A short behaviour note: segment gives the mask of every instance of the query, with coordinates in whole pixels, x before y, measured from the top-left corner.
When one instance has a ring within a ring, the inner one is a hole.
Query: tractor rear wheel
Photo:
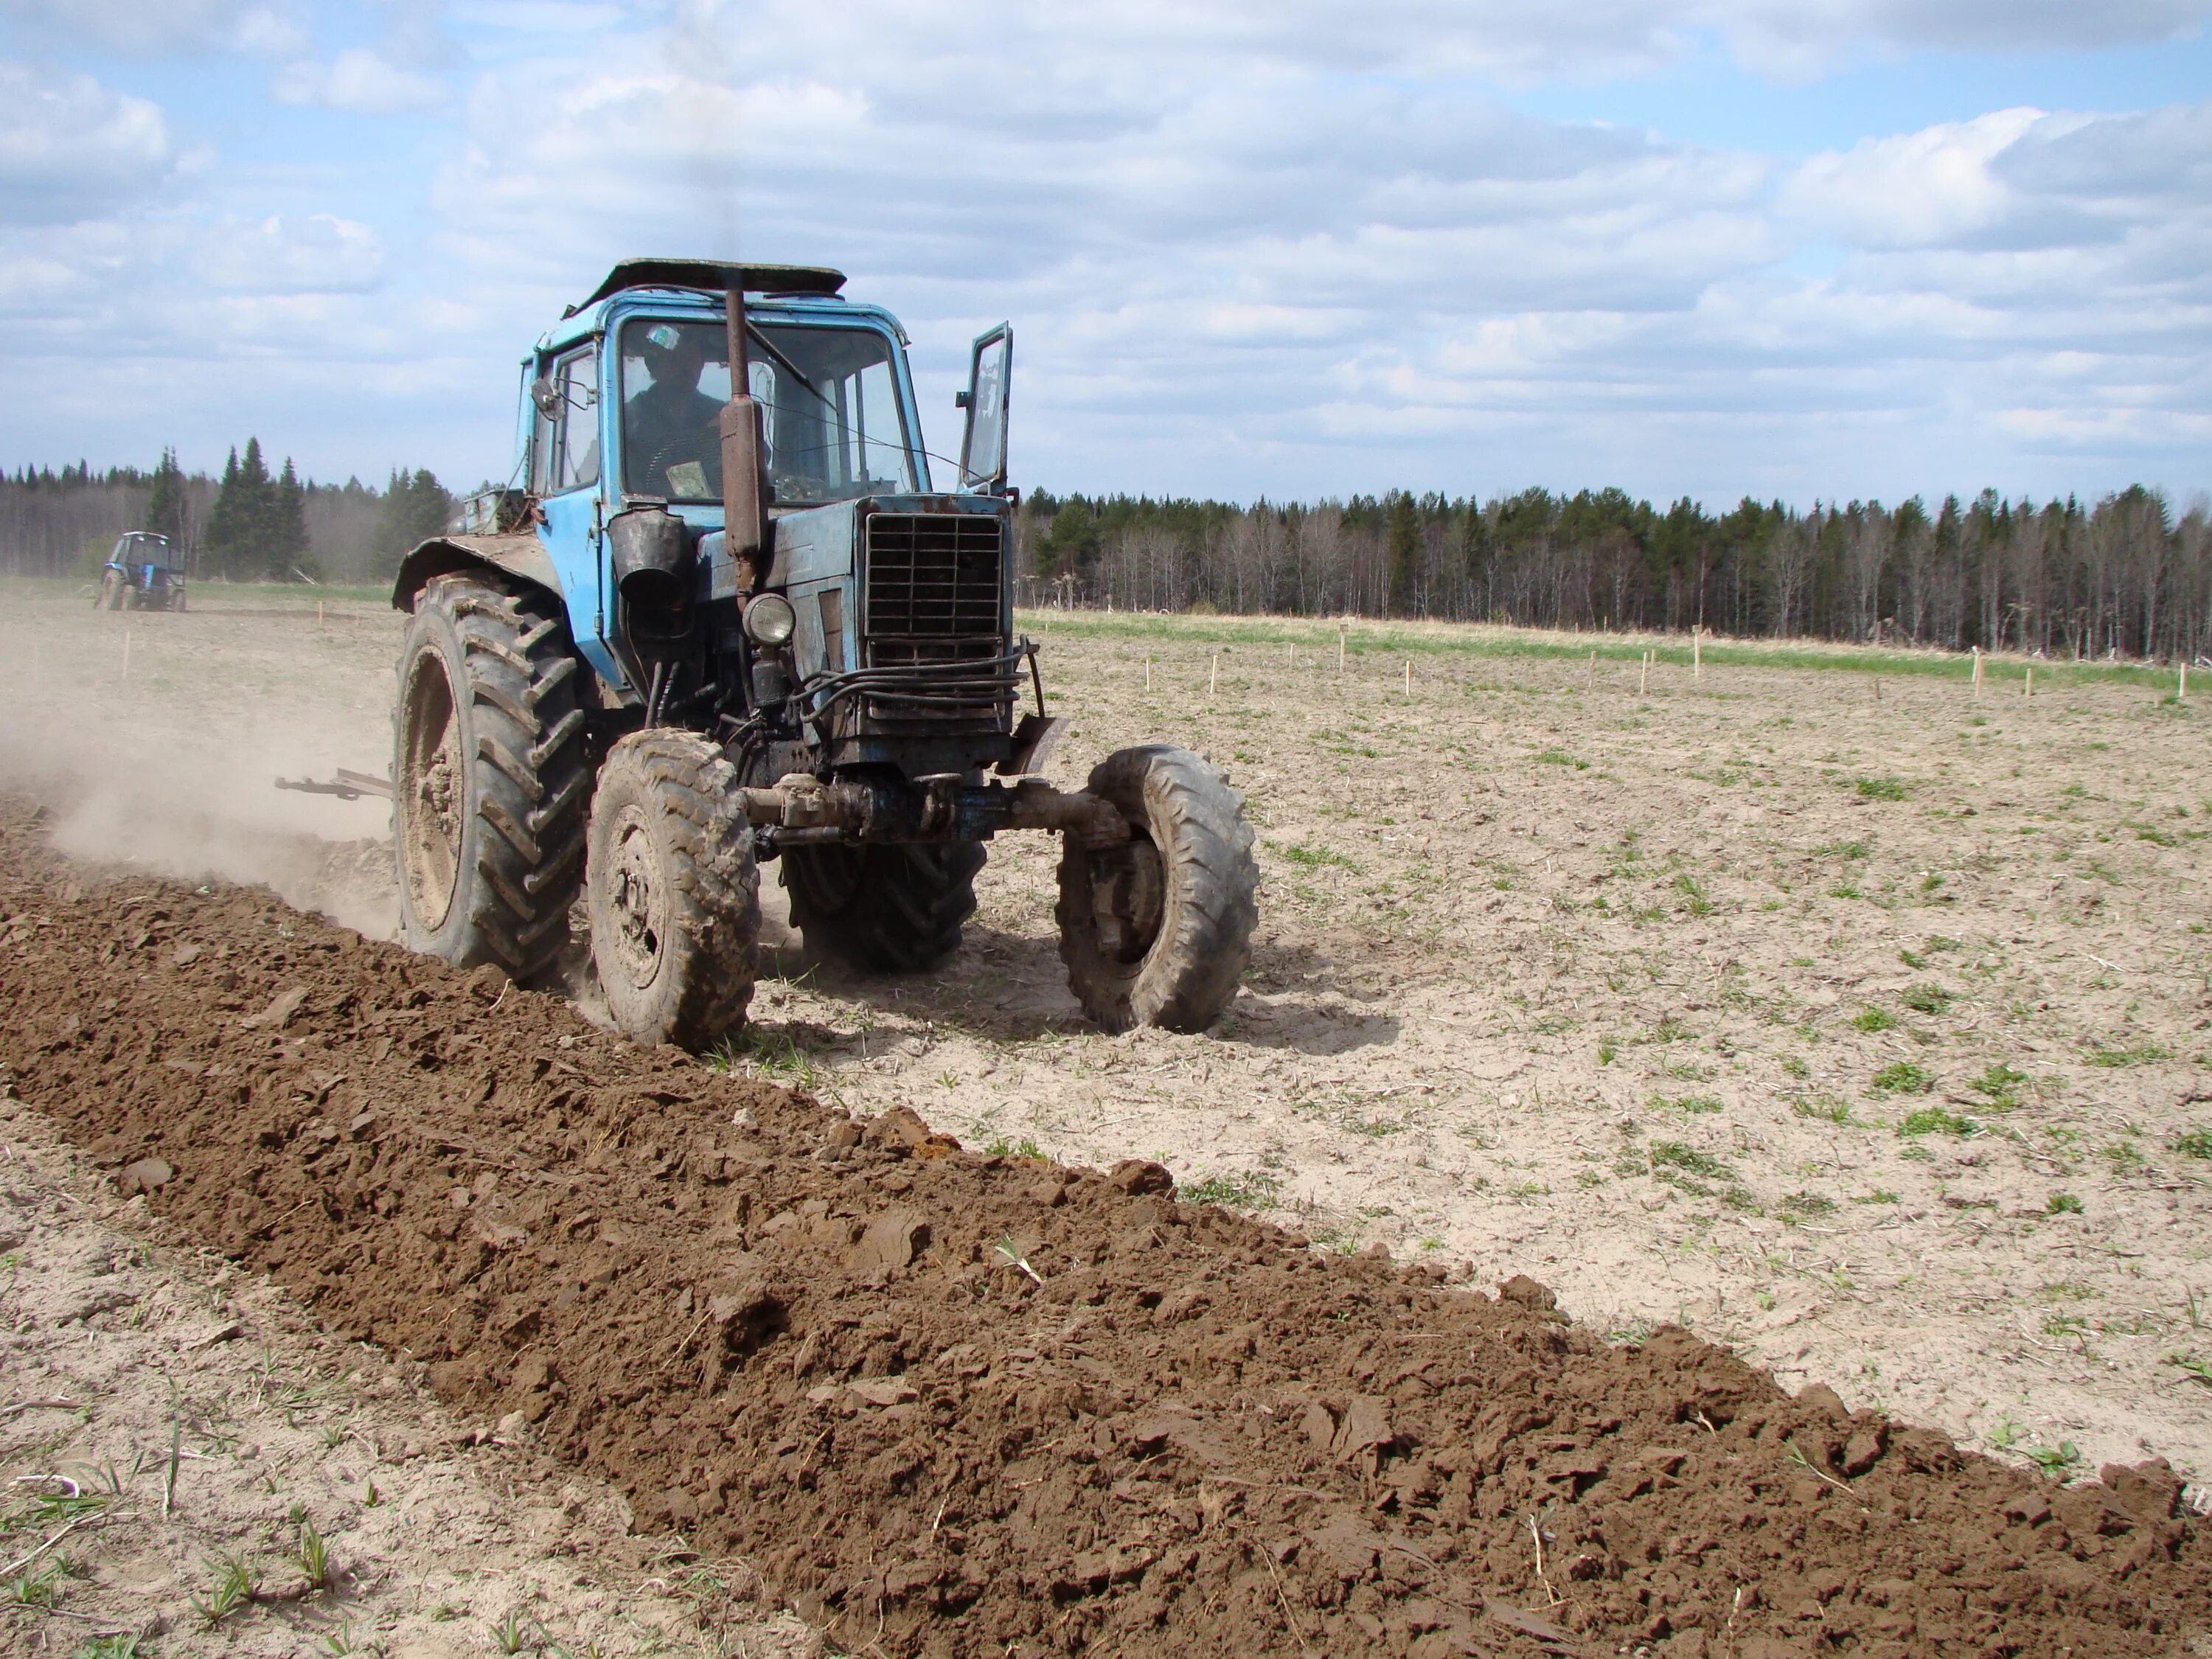
[[[471,573],[436,576],[418,593],[402,648],[395,723],[394,841],[404,942],[461,967],[495,963],[519,980],[544,970],[568,939],[568,911],[581,878],[590,780],[574,678],[578,669],[557,605],[540,594],[511,592]]]
[[[94,601],[94,610],[115,610],[120,607],[120,579],[114,571],[109,570],[103,573],[100,588]]]
[[[1133,832],[1128,842],[1093,849],[1071,832],[1063,848],[1056,912],[1071,988],[1092,1020],[1111,1032],[1144,1024],[1194,1033],[1212,1024],[1232,1000],[1250,954],[1259,875],[1242,800],[1219,771],[1194,753],[1166,745],[1147,745],[1116,751],[1093,769],[1086,787],[1119,807]]]
[[[617,1027],[641,1043],[672,1043],[694,1052],[705,1048],[743,1023],[757,973],[759,925],[758,884],[750,826],[737,798],[735,770],[712,743],[690,732],[660,727],[629,735],[611,749],[599,773],[591,815],[587,890],[593,963]]]
[[[810,949],[882,973],[915,973],[935,968],[958,949],[964,923],[976,908],[974,881],[987,860],[986,848],[973,842],[853,847],[829,846],[793,848],[781,854],[782,881],[789,894],[792,917]]]

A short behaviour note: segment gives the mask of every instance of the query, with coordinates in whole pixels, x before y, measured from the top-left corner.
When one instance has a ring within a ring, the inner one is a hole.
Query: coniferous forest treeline
[[[2191,660],[2212,653],[2212,523],[2201,501],[2178,513],[2158,492],[2138,486],[2092,501],[2006,500],[1988,490],[1972,501],[1819,503],[1806,510],[1747,499],[1719,514],[1685,498],[1662,510],[1615,489],[1559,495],[1538,488],[1485,500],[1397,492],[1309,505],[1030,493],[1018,512],[1017,571],[1024,602],[1117,609],[1480,620],[1545,627],[1685,631],[2021,650],[2051,656]],[[170,454],[152,471],[77,466],[0,474],[0,574],[88,575],[124,529],[161,528],[185,547],[195,576],[374,583],[388,578],[405,549],[444,526],[453,498],[428,471],[395,471],[382,489],[302,481],[286,460],[272,475],[258,442],[250,440],[219,478],[181,472]]]
[[[0,574],[92,578],[121,532],[143,529],[166,534],[184,554],[192,579],[373,583],[390,579],[406,550],[445,528],[453,506],[452,496],[428,471],[395,471],[381,490],[349,478],[343,486],[302,480],[288,457],[272,471],[257,438],[233,451],[220,477],[181,471],[172,451],[150,471],[124,466],[96,473],[87,464],[0,472]]]
[[[1563,496],[1537,488],[1484,501],[1398,493],[1310,506],[1033,494],[1022,504],[1019,537],[1022,598],[1027,602],[1125,609],[1480,620],[1556,628],[1683,630],[2038,652],[2049,656],[2192,659],[2212,650],[2212,527],[2201,501],[2178,514],[2159,493],[2137,486],[2093,502],[2007,501],[1989,491],[1969,501],[1816,504],[1808,510],[1747,500],[1717,515],[1686,499],[1662,510],[1614,489]]]

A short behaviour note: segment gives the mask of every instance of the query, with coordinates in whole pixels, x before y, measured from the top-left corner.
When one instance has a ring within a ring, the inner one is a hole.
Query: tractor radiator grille
[[[1003,522],[997,518],[968,514],[901,514],[878,513],[866,520],[866,575],[862,634],[866,664],[872,667],[996,659],[1004,651]]]

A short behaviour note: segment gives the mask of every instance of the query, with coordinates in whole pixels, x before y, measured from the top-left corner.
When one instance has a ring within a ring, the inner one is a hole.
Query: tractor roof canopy
[[[846,280],[843,273],[829,268],[787,265],[740,264],[700,259],[665,258],[641,258],[618,263],[598,288],[576,310],[586,310],[616,294],[640,288],[691,289],[720,294],[737,287],[749,292],[827,297],[839,294]]]

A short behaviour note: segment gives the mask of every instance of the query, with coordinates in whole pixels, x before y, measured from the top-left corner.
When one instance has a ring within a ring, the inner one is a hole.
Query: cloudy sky
[[[459,485],[507,474],[517,361],[530,340],[622,256],[653,252],[836,264],[908,323],[933,448],[951,447],[968,338],[1004,317],[1017,325],[1014,476],[1027,486],[1293,498],[1404,487],[1460,493],[1616,483],[1655,498],[1881,496],[1994,487],[2039,495],[2149,482],[2185,500],[2212,483],[2212,0],[1133,0],[1067,6],[1044,0],[0,0],[0,463],[149,462],[166,441],[202,467],[252,432],[325,479],[426,465]]]

